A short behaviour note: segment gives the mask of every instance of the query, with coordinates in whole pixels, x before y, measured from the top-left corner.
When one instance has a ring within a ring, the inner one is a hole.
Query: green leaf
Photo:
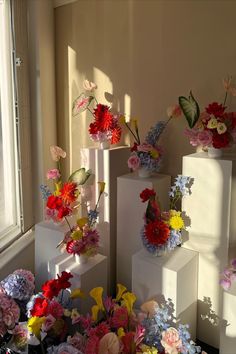
[[[69,176],[69,181],[72,182],[76,183],[78,185],[83,185],[87,181],[91,174],[91,170],[87,170],[87,172],[85,168],[81,168],[72,173],[70,177]]]
[[[200,111],[199,106],[197,102],[194,98],[191,91],[190,92],[189,98],[188,98],[181,96],[179,98],[179,104],[185,116],[187,121],[190,128],[193,128],[197,121],[200,115]]]
[[[73,116],[77,115],[77,114],[81,113],[86,110],[91,102],[94,98],[93,96],[88,96],[84,93],[81,94],[81,95],[77,97],[75,101],[73,103],[72,112]]]

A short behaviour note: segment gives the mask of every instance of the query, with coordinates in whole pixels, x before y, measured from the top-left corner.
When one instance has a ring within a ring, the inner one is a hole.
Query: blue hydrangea
[[[47,200],[48,197],[52,194],[47,185],[40,185],[40,189],[42,194],[43,200]]]
[[[141,167],[152,172],[157,172],[160,170],[161,164],[161,160],[162,162],[161,156],[159,159],[155,159],[151,157],[151,155],[147,152],[137,152],[137,154],[140,160],[140,167]]]
[[[181,245],[182,241],[182,236],[181,231],[172,229],[170,231],[170,236],[167,242],[167,243],[166,247],[168,251],[174,250],[178,245]]]
[[[151,128],[147,135],[145,139],[145,142],[153,146],[155,146],[157,143],[161,135],[165,128],[166,124],[167,123],[163,121],[159,121],[154,127],[151,127]]]
[[[25,277],[17,274],[11,274],[8,276],[0,283],[4,290],[7,295],[15,299],[22,300],[27,300],[32,296],[33,290],[32,292],[32,287],[29,283]]]
[[[193,183],[193,178],[191,177],[180,175],[178,175],[175,180],[174,185],[172,186],[170,191],[169,194],[170,197],[173,198],[176,196],[176,193],[180,193],[181,195],[181,197],[187,196],[191,194],[191,187]]]
[[[88,220],[90,225],[93,226],[97,221],[98,215],[99,215],[98,211],[94,210],[89,210],[88,213]]]
[[[179,324],[178,329],[179,335],[182,342],[183,350],[182,348],[181,354],[192,354],[201,353],[201,348],[200,346],[196,346],[194,342],[191,339],[189,331],[188,332],[189,325],[185,325]]]

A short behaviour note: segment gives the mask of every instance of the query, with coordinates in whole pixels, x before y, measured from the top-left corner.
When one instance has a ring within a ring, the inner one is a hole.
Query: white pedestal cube
[[[86,295],[86,299],[79,299],[74,302],[73,305],[78,308],[79,312],[83,314],[91,313],[91,308],[95,303],[93,299],[89,295],[90,290],[95,287],[103,287],[105,295],[107,292],[107,257],[100,254],[97,254],[96,256],[89,258],[87,263],[80,264],[76,263],[73,255],[63,254],[53,259],[49,262],[48,273],[48,279],[54,278],[63,271],[71,272],[74,278],[70,279],[71,285],[71,289],[80,288]]]
[[[197,337],[202,341],[214,347],[219,348],[220,328],[220,320],[222,317],[222,294],[219,284],[219,274],[228,263],[230,249],[235,249],[236,237],[236,167],[235,160],[226,157],[218,159],[212,159],[202,152],[183,157],[183,175],[194,177],[194,182],[191,195],[183,199],[182,208],[191,219],[191,227],[184,243],[183,247],[194,250],[199,252],[198,303],[198,320]]]
[[[147,301],[153,299],[161,301],[164,295],[165,300],[171,299],[174,306],[174,317],[183,324],[189,323],[192,339],[196,338],[197,304],[197,285],[198,263],[198,253],[193,251],[184,249],[178,246],[175,250],[163,256],[159,257],[153,256],[144,249],[132,256],[132,290],[136,295],[138,300],[137,303],[138,306]]]
[[[93,148],[87,148],[81,149],[81,162],[84,167],[92,170],[95,175],[95,189],[93,195],[92,205],[94,205],[97,199],[98,194],[97,183],[99,181],[103,181],[106,183],[105,192],[109,195],[106,197],[102,197],[99,206],[99,221],[98,228],[100,235],[100,252],[108,257],[108,288],[113,293],[115,293],[116,285],[116,249],[117,215],[117,185],[116,178],[121,175],[128,172],[127,160],[128,160],[130,153],[130,148],[127,146],[123,146],[104,150]]]
[[[65,233],[68,232],[68,226],[65,224],[61,225],[57,225],[50,221],[44,221],[36,224],[35,229],[35,258],[36,292],[40,291],[42,285],[48,278],[48,262],[53,258],[60,254],[59,248],[56,248],[60,241],[64,239]]]
[[[142,202],[140,198],[140,194],[145,188],[154,189],[157,193],[160,204],[163,211],[169,209],[169,198],[168,193],[170,188],[171,176],[158,174],[157,176],[149,178],[141,178],[135,173],[131,173],[118,177],[117,182],[117,194],[118,192],[117,201],[117,282],[121,283],[130,289],[131,285],[132,265],[132,255],[143,248],[140,232],[144,224],[144,219],[143,219],[147,204]]]
[[[236,283],[234,283],[234,284],[230,290],[226,292],[225,290],[223,293],[223,312],[222,316],[223,320],[221,324],[220,337],[220,354],[235,354],[236,350]]]

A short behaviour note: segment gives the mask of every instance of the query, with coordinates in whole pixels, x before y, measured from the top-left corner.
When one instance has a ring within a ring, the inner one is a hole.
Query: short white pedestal
[[[156,177],[146,178],[139,178],[136,173],[131,173],[117,178],[117,194],[118,192],[117,201],[117,282],[124,284],[127,288],[131,288],[132,259],[132,255],[143,248],[140,233],[145,221],[143,219],[147,204],[142,202],[140,198],[140,194],[145,188],[154,189],[157,193],[161,206],[162,210],[168,210],[169,206],[169,198],[168,193],[170,188],[171,176],[158,174]]]
[[[220,336],[220,354],[235,354],[236,350],[236,284],[234,284],[230,290],[226,292],[225,290],[223,293],[223,313],[222,317],[223,319],[221,327]]]
[[[192,340],[196,337],[197,307],[197,284],[198,262],[198,253],[193,251],[184,249],[181,247],[177,247],[174,251],[161,257],[155,257],[150,254],[144,249],[133,255],[132,262],[132,290],[136,295],[138,300],[136,305],[140,306],[144,302],[148,300],[155,299],[160,301],[164,296],[165,300],[170,299],[172,300],[174,307],[174,311],[173,315],[183,324],[189,323]]]
[[[74,305],[78,306],[79,312],[83,314],[91,313],[91,308],[95,303],[93,299],[89,295],[90,290],[95,287],[101,286],[104,290],[104,294],[108,293],[107,292],[107,257],[100,254],[97,254],[96,256],[89,258],[88,262],[84,264],[77,264],[74,259],[73,255],[63,254],[51,260],[49,263],[48,279],[54,278],[63,271],[72,272],[73,277],[70,281],[72,285],[70,289],[81,288],[86,295],[86,299],[78,299]]]
[[[100,246],[101,244],[100,252],[108,257],[108,288],[113,293],[115,293],[116,285],[116,249],[117,215],[117,187],[116,178],[128,171],[127,161],[130,154],[130,148],[127,146],[123,146],[114,148],[106,150],[102,150],[94,148],[87,148],[81,149],[81,162],[84,167],[92,169],[92,170],[95,175],[95,188],[98,181],[103,181],[106,183],[105,192],[109,195],[106,197],[102,197],[99,206],[99,222],[98,227],[100,234]],[[97,198],[98,189],[96,187],[93,195],[93,206]]]
[[[183,199],[182,208],[191,219],[191,227],[187,236],[187,242],[182,246],[199,252],[198,305],[198,323],[197,336],[200,340],[219,349],[220,326],[218,318],[222,318],[222,294],[219,284],[219,274],[227,264],[230,251],[228,250],[235,248],[236,228],[236,183],[235,162],[228,158],[214,159],[209,158],[206,153],[197,153],[183,157],[183,175],[194,177],[194,182],[191,196]]]
[[[42,284],[48,279],[48,262],[53,258],[60,254],[60,251],[56,248],[59,242],[63,239],[66,232],[68,232],[68,227],[66,224],[62,225],[58,225],[54,224],[50,221],[44,221],[36,224],[35,229],[35,260],[36,290],[38,293],[41,289]]]

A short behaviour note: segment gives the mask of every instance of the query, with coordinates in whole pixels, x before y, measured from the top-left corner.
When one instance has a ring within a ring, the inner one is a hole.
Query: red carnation
[[[98,132],[98,128],[96,122],[92,123],[89,125],[89,132],[91,135],[99,133]]]
[[[157,246],[165,244],[168,239],[170,234],[170,230],[168,226],[165,222],[161,221],[153,221],[155,222],[151,222],[145,225],[145,231],[146,239],[147,237],[149,243]]]
[[[71,284],[68,280],[71,278],[73,278],[73,275],[69,272],[63,271],[61,274],[61,276],[58,275],[58,280],[57,278],[58,285],[60,289],[66,289],[70,287],[71,285]]]
[[[65,182],[60,192],[60,196],[64,203],[67,204],[73,203],[76,199],[77,197],[76,193],[77,189],[77,184],[73,182]]]
[[[59,280],[53,279],[44,283],[42,287],[44,297],[51,299],[55,296],[55,297],[58,296],[59,293],[61,289],[59,286],[58,281]]]
[[[121,127],[117,125],[117,126],[112,129],[111,145],[112,144],[116,144],[120,141],[121,135]]]
[[[154,198],[156,195],[155,191],[153,190],[155,189],[149,189],[148,188],[144,189],[140,194],[140,198],[142,199],[142,202],[145,202],[151,198]]]
[[[47,207],[50,209],[58,209],[62,206],[62,202],[61,198],[58,197],[53,195],[50,195],[47,200]]]
[[[32,316],[36,316],[39,317],[47,315],[48,305],[48,303],[46,299],[40,298],[36,298],[35,301],[34,305],[31,311],[30,311]]]
[[[66,216],[70,214],[71,213],[71,209],[67,207],[62,206],[58,209],[57,218],[60,219],[61,219]]]
[[[230,142],[230,137],[228,132],[226,132],[223,134],[219,134],[216,132],[217,133],[213,133],[212,143],[214,148],[219,148],[217,149],[228,147]]]
[[[222,117],[226,108],[221,104],[216,103],[218,102],[214,102],[210,104],[209,104],[207,108],[206,106],[206,112],[209,114],[211,114],[215,116],[216,117]]]

